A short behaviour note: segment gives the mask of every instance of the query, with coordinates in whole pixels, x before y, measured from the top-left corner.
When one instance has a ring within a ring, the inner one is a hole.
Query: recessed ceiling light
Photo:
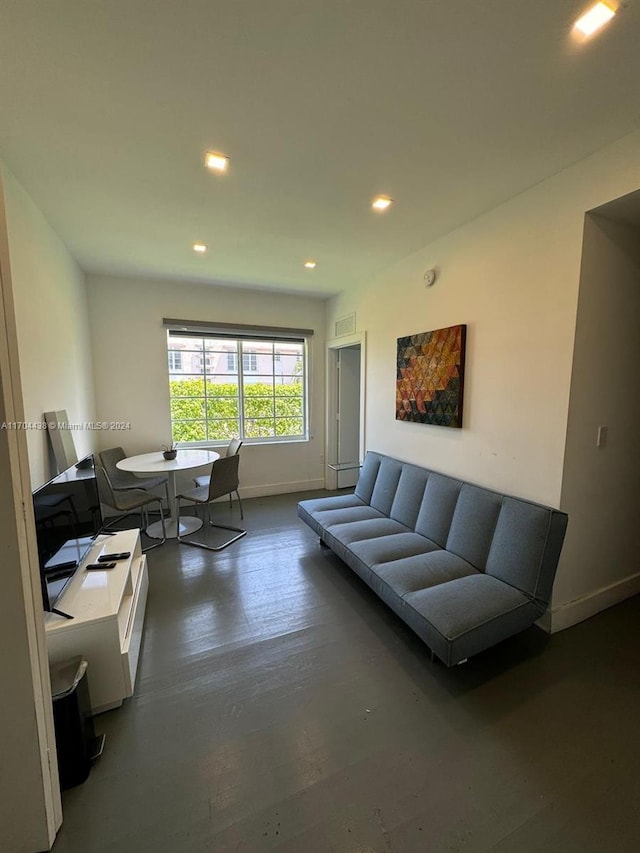
[[[222,173],[226,172],[230,161],[230,158],[223,154],[216,152],[210,151],[206,153],[205,160],[205,164],[208,169]]]
[[[314,260],[310,259],[306,261],[305,260],[304,267],[308,269],[312,269],[316,268],[317,264],[318,263]]]
[[[391,205],[393,200],[389,196],[381,195],[374,198],[372,202],[372,208],[377,211],[385,211]]]
[[[574,23],[574,28],[585,36],[590,36],[598,30],[615,16],[617,10],[605,2],[598,2]]]
[[[207,250],[207,246],[204,244],[200,242],[195,242],[192,246],[194,252],[199,253],[205,253]]]

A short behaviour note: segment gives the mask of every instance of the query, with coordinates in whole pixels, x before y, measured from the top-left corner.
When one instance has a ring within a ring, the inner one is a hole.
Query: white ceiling
[[[571,35],[571,23],[590,3],[579,0],[113,0],[2,0],[0,7],[0,154],[86,271],[233,283],[328,295],[367,278],[438,236],[640,126],[640,0],[631,0],[609,26],[591,42],[579,44]],[[213,176],[202,167],[207,148],[231,155],[229,175]],[[385,215],[374,214],[368,205],[376,193],[386,193],[398,201]],[[198,257],[189,248],[195,239],[208,243],[209,253]],[[310,256],[319,262],[312,273],[301,265]]]

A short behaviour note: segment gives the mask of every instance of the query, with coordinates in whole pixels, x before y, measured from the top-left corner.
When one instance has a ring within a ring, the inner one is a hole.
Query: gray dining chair
[[[246,530],[233,526],[214,523],[211,519],[211,502],[218,498],[234,492],[238,494],[239,478],[239,453],[230,456],[222,457],[213,463],[211,476],[207,485],[202,485],[176,496],[177,526],[178,533],[177,538],[178,542],[213,551],[220,551],[246,535]],[[219,546],[214,546],[194,540],[189,540],[179,535],[181,501],[183,501],[207,508],[207,518],[209,526],[230,531],[237,533]],[[242,519],[243,517],[242,506],[238,497]]]
[[[103,529],[108,529],[125,518],[137,512],[140,516],[140,528],[143,533],[149,524],[148,513],[148,507],[156,502],[159,506],[162,531],[162,538],[157,542],[142,549],[143,553],[164,544],[166,540],[166,530],[161,498],[144,489],[131,489],[116,491],[113,487],[105,468],[96,464],[95,471],[99,496],[102,504],[115,510],[121,514],[108,523],[103,525]]]
[[[225,458],[238,455],[243,442],[236,438],[232,438],[225,451],[224,456]],[[211,475],[204,475],[193,478],[197,487],[208,487],[211,479]],[[240,495],[236,488],[235,492],[240,509],[240,514],[242,520],[243,518],[243,510]],[[232,493],[229,491],[229,500],[230,508],[232,505]]]
[[[118,492],[136,489],[150,490],[160,486],[164,486],[167,504],[169,509],[168,476],[139,477],[131,472],[123,471],[117,467],[117,463],[127,457],[122,447],[115,447],[97,453],[100,464],[107,474],[113,491]]]

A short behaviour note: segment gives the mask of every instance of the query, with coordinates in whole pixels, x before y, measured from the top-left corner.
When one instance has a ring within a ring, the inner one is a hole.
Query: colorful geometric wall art
[[[458,428],[462,426],[463,387],[466,333],[466,325],[464,324],[399,338],[397,345],[396,419],[400,420]]]

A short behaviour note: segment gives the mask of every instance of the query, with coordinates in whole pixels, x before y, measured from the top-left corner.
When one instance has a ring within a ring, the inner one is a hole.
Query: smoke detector
[[[435,283],[436,279],[436,273],[435,269],[428,269],[424,274],[424,281],[426,287],[430,287]]]

